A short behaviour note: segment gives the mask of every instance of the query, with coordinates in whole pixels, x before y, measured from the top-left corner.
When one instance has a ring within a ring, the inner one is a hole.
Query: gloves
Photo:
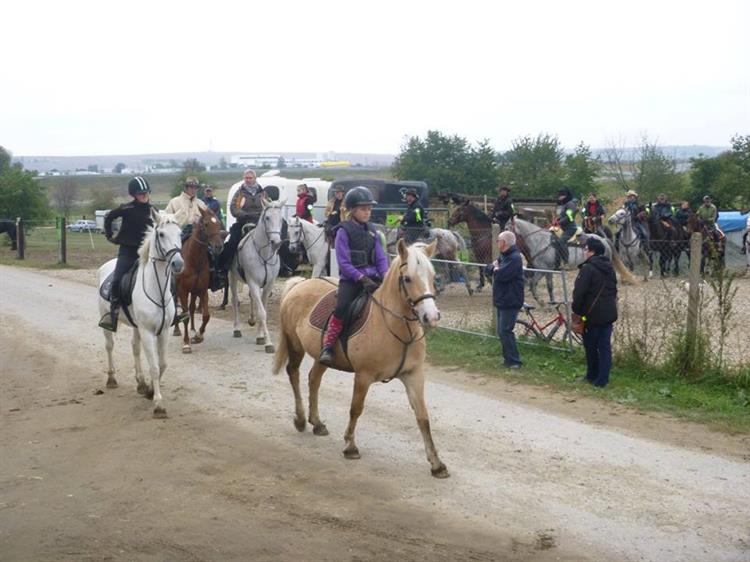
[[[367,276],[363,276],[360,281],[362,283],[363,287],[368,293],[372,294],[379,287],[378,283],[377,283]]]

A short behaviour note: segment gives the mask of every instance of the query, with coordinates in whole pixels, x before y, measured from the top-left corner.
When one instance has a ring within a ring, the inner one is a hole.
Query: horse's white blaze
[[[420,249],[416,249],[414,245],[413,248],[409,253],[407,260],[407,271],[409,276],[413,279],[419,279],[418,286],[422,287],[419,295],[413,295],[414,300],[426,293],[434,294],[433,282],[435,274],[434,268],[431,262]],[[421,323],[434,327],[438,324],[440,317],[440,313],[434,298],[429,298],[420,301],[415,307],[416,312],[419,318]],[[420,247],[425,246],[420,243]]]
[[[216,218],[214,217],[213,217],[210,219],[212,223],[216,223],[218,222]]]

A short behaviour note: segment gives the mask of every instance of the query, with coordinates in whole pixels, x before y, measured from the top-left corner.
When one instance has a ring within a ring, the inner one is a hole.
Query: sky
[[[343,152],[398,153],[406,138],[434,129],[475,142],[486,139],[498,150],[507,150],[518,136],[554,133],[568,149],[583,141],[593,148],[615,143],[635,146],[643,134],[663,145],[728,145],[732,134],[750,134],[750,1],[555,1],[317,1],[173,2],[132,0],[128,2],[27,1],[4,4],[0,51],[4,54],[0,80],[0,144],[17,155],[92,155],[203,151],[272,152]]]

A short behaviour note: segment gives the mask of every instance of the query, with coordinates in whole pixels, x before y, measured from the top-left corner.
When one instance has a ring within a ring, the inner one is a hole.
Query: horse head
[[[298,217],[294,216],[287,221],[288,230],[289,250],[292,254],[298,254],[302,251],[304,232],[302,222]]]
[[[401,238],[397,245],[398,252],[401,262],[399,266],[399,291],[405,299],[406,303],[418,319],[422,327],[436,327],[440,319],[440,312],[436,306],[434,281],[435,271],[430,259],[434,255],[436,247],[436,240],[428,245],[421,243],[416,243],[409,247],[405,243]]]
[[[154,225],[153,229],[150,233],[150,238],[145,239],[149,241],[148,245],[144,244],[142,248],[146,247],[148,250],[146,254],[141,254],[141,258],[148,257],[155,261],[163,261],[168,262],[173,274],[177,275],[183,272],[184,266],[184,261],[181,254],[182,243],[181,242],[181,228],[174,215],[158,212],[152,208],[151,213],[151,217]]]
[[[264,205],[264,208],[260,218],[258,226],[256,230],[263,233],[271,247],[273,252],[277,252],[281,245],[282,241],[281,237],[282,223],[282,210],[285,200],[283,201],[272,201]]]
[[[452,227],[463,222],[468,222],[469,211],[468,206],[470,205],[470,201],[467,199],[457,206],[451,215],[448,219],[447,224],[450,227]]]
[[[608,218],[608,222],[613,225],[617,225],[622,226],[626,221],[629,215],[629,213],[626,209],[620,208],[612,215]]]
[[[201,241],[208,245],[212,251],[213,255],[218,256],[221,252],[223,248],[223,242],[221,229],[221,225],[213,212],[209,209],[200,209],[200,217],[199,222],[200,232],[194,234],[202,237]]]

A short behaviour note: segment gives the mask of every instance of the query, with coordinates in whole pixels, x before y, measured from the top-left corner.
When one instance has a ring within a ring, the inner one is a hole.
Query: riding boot
[[[336,342],[343,328],[343,320],[334,315],[332,315],[329,321],[327,329],[323,339],[323,344],[319,362],[327,366],[332,367],[333,363]]]
[[[119,300],[111,297],[110,307],[110,311],[108,315],[104,315],[100,321],[98,325],[103,329],[113,332],[117,332],[117,327],[119,312]]]
[[[170,288],[173,300],[175,304],[175,316],[173,321],[172,326],[175,326],[188,320],[189,320],[189,315],[187,311],[183,310],[180,313],[178,310],[177,294],[176,287],[176,279],[172,276],[171,281]]]

